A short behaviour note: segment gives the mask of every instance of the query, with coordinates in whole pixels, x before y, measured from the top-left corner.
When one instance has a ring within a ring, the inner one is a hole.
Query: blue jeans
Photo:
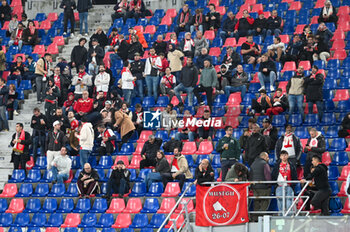
[[[158,172],[152,172],[148,174],[145,179],[145,183],[148,190],[149,190],[152,183],[154,182],[158,182],[162,181],[161,174]]]
[[[92,151],[90,150],[85,150],[81,149],[79,153],[80,157],[80,163],[82,168],[83,168],[85,163],[88,163],[89,157],[90,156]]]
[[[113,177],[108,180],[106,194],[107,196],[111,196],[113,193],[117,193],[121,195],[123,195],[129,191],[129,187],[126,180],[124,179],[120,179],[119,185],[115,184]]]
[[[269,82],[271,86],[274,86],[274,83],[276,79],[276,73],[274,71],[270,71],[269,75],[266,75],[261,72],[258,72],[258,76],[260,83],[262,87],[265,87],[265,82]]]
[[[242,97],[242,100],[245,95],[247,90],[246,85],[241,85],[243,86],[235,86],[237,87],[231,86],[226,86],[224,90],[225,92],[226,97],[229,98],[230,94],[236,92],[241,92],[241,99]]]
[[[140,97],[141,101],[143,100],[144,96],[144,89],[143,91],[144,80],[142,79],[140,80],[136,80],[136,92],[138,97]]]
[[[159,76],[153,76],[147,75],[145,81],[146,79],[147,91],[147,96],[150,97],[152,96],[152,92],[155,100],[156,101],[158,97],[158,89],[160,78]]]
[[[81,12],[83,13],[79,13],[80,30],[80,34],[84,33],[83,32],[83,24],[85,24],[85,33],[88,33],[88,12]]]
[[[268,29],[266,33],[266,36],[275,35],[275,37],[278,37],[280,35],[281,31],[280,29]]]
[[[32,137],[32,140],[33,144],[32,142],[33,158],[35,162],[36,158],[38,151],[39,143],[40,145],[40,150],[41,156],[45,156],[45,136],[43,135],[39,136],[36,136]]]
[[[186,92],[188,96],[187,96],[189,99],[188,104],[189,102],[189,106],[193,106],[193,89],[195,88],[191,87],[186,87],[181,83],[174,88],[175,94],[179,101],[180,102],[182,102],[181,95],[180,96],[180,91],[185,92]]]
[[[13,108],[14,110],[18,110],[18,100],[16,99],[14,99],[13,104]]]
[[[58,170],[57,167],[53,166],[52,165],[52,169],[51,169],[53,177],[53,181],[57,181],[57,183],[62,183],[67,180],[68,180],[69,176],[69,174],[58,174]]]
[[[290,196],[294,196],[294,192],[292,188],[289,186],[285,186],[285,195],[286,197]],[[292,204],[293,200],[293,198],[286,198],[285,203],[285,212],[287,211]],[[277,201],[278,208],[281,212],[283,209],[283,200],[282,198],[278,198]],[[276,196],[283,196],[283,191],[282,186],[278,186],[276,189]],[[294,210],[290,211],[288,215],[290,215],[294,212],[292,211]]]
[[[96,64],[89,63],[88,67],[89,73],[90,75],[97,74],[98,74],[99,68],[100,67]]]
[[[317,101],[315,102],[307,102],[308,104],[308,108],[309,114],[312,114],[313,110],[313,105],[316,104],[318,113],[319,120],[320,122],[322,121],[324,106],[323,101]]]
[[[190,131],[190,132],[187,133],[189,134],[178,132],[176,133],[175,138],[175,139],[179,141],[186,140],[188,139],[191,143],[191,141],[194,141],[195,137],[195,136],[194,132]]]
[[[128,103],[129,106],[131,102],[131,97],[133,90],[131,89],[122,89],[123,93],[124,101]]]
[[[288,95],[289,107],[289,115],[292,115],[294,112],[296,106],[298,109],[300,114],[301,114],[303,118],[304,116],[303,104],[304,96],[302,95]]]
[[[21,41],[20,39],[18,42],[18,50],[21,51],[23,43],[22,39]],[[11,46],[14,44],[15,40],[10,40],[8,45]]]
[[[230,35],[227,33],[229,32],[223,31],[220,32],[220,36],[222,39],[224,44],[226,40],[228,37],[233,37],[234,35],[234,34],[232,31]]]
[[[192,26],[191,24],[190,29],[191,35],[196,29],[196,28],[193,24]],[[204,25],[199,25],[198,28],[198,30],[202,32],[203,33],[204,33],[203,26]]]

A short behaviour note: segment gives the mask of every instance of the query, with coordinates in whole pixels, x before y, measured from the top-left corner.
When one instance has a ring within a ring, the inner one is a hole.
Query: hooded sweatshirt
[[[199,84],[200,85],[204,87],[211,87],[215,88],[217,83],[217,77],[215,69],[211,64],[209,67],[203,69],[201,73],[201,76]]]
[[[94,131],[91,123],[87,122],[82,125],[82,127],[79,136],[78,135],[80,145],[82,150],[89,150],[91,151],[93,147],[94,137]]]
[[[313,172],[309,174],[306,178],[308,180],[312,180],[313,178],[317,189],[320,190],[325,190],[330,189],[330,186],[328,180],[328,169],[326,165],[324,164],[318,164],[315,168]]]

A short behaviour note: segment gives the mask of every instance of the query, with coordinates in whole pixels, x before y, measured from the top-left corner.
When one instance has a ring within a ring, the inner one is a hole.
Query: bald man
[[[214,171],[208,159],[203,159],[195,171],[195,177],[196,179],[194,183],[200,185],[205,182],[210,182],[214,181]]]
[[[87,197],[92,194],[96,194],[100,191],[98,183],[99,177],[99,176],[96,170],[92,169],[91,165],[89,163],[85,163],[84,165],[84,169],[80,172],[77,183],[79,195],[80,198],[85,197]]]

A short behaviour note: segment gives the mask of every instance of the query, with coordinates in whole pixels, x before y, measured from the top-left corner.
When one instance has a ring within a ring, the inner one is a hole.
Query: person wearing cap
[[[79,72],[74,76],[72,80],[72,84],[75,88],[74,92],[75,98],[76,99],[78,99],[82,97],[84,91],[89,91],[89,88],[92,87],[92,76],[85,72],[85,67],[84,65],[80,65],[79,68]]]
[[[88,64],[89,74],[91,75],[95,75],[98,73],[99,65],[103,65],[104,51],[102,46],[100,46],[98,41],[96,38],[92,38],[91,40],[92,46],[89,48],[88,53],[88,60],[89,66]]]
[[[86,42],[87,42],[86,38],[80,38],[79,40],[79,44],[75,46],[72,50],[71,55],[71,66],[76,68],[78,74],[80,65],[85,65],[86,61],[87,61],[88,53],[87,49],[85,47]]]
[[[160,57],[155,53],[155,49],[154,48],[150,48],[149,52],[149,56],[146,60],[145,63],[145,67],[144,74],[146,82],[147,87],[147,91],[148,97],[151,97],[153,92],[153,96],[155,100],[156,101],[158,97],[158,90],[160,77],[159,76],[159,71],[162,67],[162,63]]]
[[[111,195],[115,193],[118,193],[118,198],[123,198],[125,193],[126,194],[130,191],[130,186],[129,181],[131,173],[126,167],[123,161],[122,160],[118,160],[116,165],[112,167],[113,170],[107,183],[107,188],[106,193],[107,194],[102,197],[105,198],[110,199]]]
[[[268,27],[267,20],[265,17],[263,10],[259,10],[258,13],[258,18],[254,20],[252,33],[253,33],[254,36],[262,36],[263,41],[265,39],[267,27]]]
[[[337,12],[335,7],[333,6],[331,1],[329,0],[327,0],[324,5],[324,6],[321,10],[318,20],[318,23],[324,22],[325,23],[332,23],[336,24],[338,20]]]
[[[51,164],[52,168],[51,167],[53,183],[62,183],[67,180],[68,180],[71,169],[72,161],[67,154],[67,149],[66,147],[62,147],[60,150],[60,156],[58,156],[53,160]]]
[[[97,127],[98,134],[97,141],[98,142],[100,143],[100,148],[99,146],[98,152],[100,156],[111,155],[114,151],[116,147],[116,137],[114,133],[111,129],[107,129],[105,125],[103,124],[99,124]]]
[[[268,142],[269,146],[269,150],[274,150],[275,148],[276,143],[278,138],[278,131],[276,127],[271,124],[271,120],[267,118],[264,118],[263,121],[263,128],[261,129],[261,133],[264,137],[265,135],[265,140]]]
[[[251,108],[250,112],[248,113],[251,115],[255,115],[256,113],[260,113],[265,114],[267,110],[268,109],[272,107],[271,99],[270,98],[267,94],[265,89],[261,89],[260,91],[259,89],[260,96],[256,99],[252,99]],[[250,106],[249,107],[250,109]]]
[[[232,11],[230,11],[227,13],[227,17],[224,21],[222,27],[222,32],[221,30],[220,35],[221,39],[222,38],[224,44],[226,40],[226,38],[231,37],[233,37],[233,31],[234,33],[236,22],[237,24],[237,18],[236,20],[235,16]]]
[[[217,78],[215,69],[211,63],[210,60],[204,60],[204,68],[201,73],[199,85],[198,86],[194,88],[194,93],[197,98],[200,105],[204,105],[205,103],[202,98],[202,94],[198,94],[201,92],[205,92],[207,97],[208,106],[212,108],[213,96],[213,91],[216,87],[217,83]]]
[[[85,32],[84,36],[88,36],[88,12],[92,7],[92,5],[91,0],[77,0],[77,10],[79,13],[79,14],[80,34],[83,35],[83,26],[85,26]]]
[[[67,138],[65,135],[65,133],[60,130],[61,128],[61,124],[58,120],[53,123],[53,130],[50,130],[46,138],[46,146],[47,166],[47,170],[50,170],[52,166],[52,162],[55,158],[60,156],[61,152],[60,152],[62,147],[67,143]]]
[[[142,159],[140,163],[140,169],[144,169],[146,167],[154,167],[156,164],[156,158],[157,152],[160,148],[162,144],[162,139],[158,138],[157,137],[156,139],[154,135],[150,135],[148,138],[148,141],[145,142],[143,148],[141,152],[141,155]]]
[[[266,32],[266,36],[269,36],[273,35],[276,37],[278,37],[280,34],[282,30],[282,20],[280,16],[278,16],[277,11],[278,10],[273,10],[270,17],[268,18],[267,22],[268,26],[268,30]]]
[[[97,194],[101,191],[98,184],[99,178],[98,172],[94,169],[93,169],[89,163],[85,163],[83,166],[83,170],[80,173],[78,177],[77,183],[79,198],[86,197],[86,198],[90,196],[92,194]]]
[[[153,168],[151,172],[146,176],[145,181],[146,187],[149,192],[151,186],[153,182],[158,182],[162,181],[162,175],[164,175],[166,173],[170,173],[170,166],[165,156],[163,151],[159,150],[158,149],[156,156],[156,163],[155,168]]]
[[[259,68],[258,77],[261,87],[259,90],[259,91],[265,89],[266,89],[265,84],[267,82],[271,83],[270,84],[270,90],[272,93],[275,89],[274,86],[277,75],[276,66],[275,62],[270,59],[268,55],[269,54],[264,54],[261,56],[261,60]]]
[[[253,27],[254,22],[254,18],[252,18],[249,14],[248,10],[244,10],[243,13],[242,17],[239,19],[235,26],[234,35],[233,35],[236,39],[236,41],[238,41],[240,37],[249,36]]]
[[[45,52],[44,57],[42,57],[37,61],[35,69],[36,81],[37,101],[38,104],[41,104],[45,95],[46,86],[47,82],[47,77],[50,66],[51,58],[52,58],[51,54]]]

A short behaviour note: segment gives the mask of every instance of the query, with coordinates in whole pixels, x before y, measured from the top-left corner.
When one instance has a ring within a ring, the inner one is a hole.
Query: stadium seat
[[[47,227],[45,231],[46,232],[60,232],[59,228],[57,227]]]
[[[290,71],[296,71],[296,65],[294,61],[288,61],[290,62],[285,62],[284,66],[281,72]]]
[[[44,213],[35,213],[33,216],[31,221],[28,226],[31,227],[44,227],[47,222],[46,218],[46,214]]]
[[[144,142],[148,141],[148,137],[154,133],[152,131],[144,130],[143,130],[140,135],[138,141],[137,139],[137,143],[146,143]]]
[[[22,183],[20,188],[18,192],[15,197],[30,197],[30,196],[33,192],[33,188],[32,184],[29,183],[27,184]]]
[[[234,47],[236,46],[236,39],[234,38],[230,38],[230,37],[226,39],[224,44],[223,47],[231,46]]]
[[[345,101],[349,100],[349,93],[348,89],[339,89],[335,91],[337,92],[336,93],[333,99],[333,101]]]
[[[164,192],[161,196],[164,197],[175,197],[180,193],[180,189],[179,184],[178,182],[168,182]]]
[[[15,219],[13,223],[10,225],[13,227],[27,227],[30,221],[30,218],[28,213],[21,213],[17,214]]]
[[[33,53],[37,54],[41,56],[43,56],[45,53],[45,45],[35,45],[34,48]]]
[[[71,227],[76,227],[81,223],[81,219],[79,214],[77,213],[71,213],[67,214],[67,215],[65,219],[64,224],[61,225],[62,228]]]
[[[347,56],[346,51],[344,50],[338,50],[334,52],[332,57],[330,59],[344,60]],[[342,25],[344,24],[341,24],[338,26]]]
[[[141,211],[139,212],[144,213],[156,213],[160,207],[159,204],[158,199],[156,198],[147,198],[146,197],[145,202]]]
[[[59,213],[52,213],[51,215],[50,213],[49,220],[48,218],[46,225],[45,223],[45,227],[60,227],[63,222],[63,215]]]
[[[196,153],[197,155],[210,154],[213,150],[213,145],[211,141],[202,141],[199,146],[198,151]]]
[[[90,210],[91,206],[91,204],[90,199],[79,199],[74,210],[73,209],[73,213],[86,213]]]
[[[96,198],[92,207],[90,211],[88,212],[93,213],[104,213],[107,209],[108,208],[107,201],[106,199]]]
[[[70,213],[72,212],[74,208],[74,204],[73,199],[69,198],[62,198],[62,199],[58,208],[56,211],[58,213]]]
[[[128,213],[121,213],[123,214],[118,214],[118,215],[115,222],[112,226],[112,228],[126,228],[130,226],[131,224],[131,215]],[[130,202],[130,199],[129,200]]]
[[[13,217],[12,214],[8,213],[1,213],[0,216],[0,226],[5,227],[9,227],[13,221]]]
[[[107,169],[111,168],[111,167],[113,164],[113,160],[111,156],[101,156],[100,159],[99,163],[96,168],[99,169]]]
[[[304,126],[316,126],[319,121],[318,116],[317,114],[313,114],[313,112],[307,112],[309,113],[305,115],[305,119],[303,125]]]
[[[341,213],[346,214],[350,214],[350,198],[348,197],[345,202],[343,209],[342,208]]]
[[[348,165],[343,167],[342,170],[340,177],[337,179],[340,181],[346,181],[348,176],[350,173],[350,166],[348,163]]]
[[[50,20],[52,22],[56,21],[58,18],[58,17],[57,13],[50,12],[52,13],[48,13],[47,18],[47,20]]]
[[[71,183],[71,185],[70,183],[65,193],[64,194],[65,197],[76,197],[78,196],[78,192],[77,185],[75,183]]]
[[[46,169],[47,167],[47,163],[46,156],[40,156],[38,157],[37,158],[37,159],[35,163],[35,167],[34,165],[33,169]]]
[[[339,171],[337,166],[329,166],[328,173],[328,179],[331,180],[337,180],[339,176]]]
[[[144,182],[147,176],[151,171],[150,169],[144,169],[140,170],[140,171],[136,180],[136,181],[140,182]],[[143,188],[142,186],[141,188]]]
[[[119,198],[113,198],[108,209],[107,208],[106,213],[110,213],[110,214],[114,213],[112,214],[121,213],[125,208],[125,203],[123,199]]]
[[[96,223],[96,227],[101,228],[110,228],[112,225],[114,221],[113,216],[113,214],[107,213],[105,214],[101,214],[101,215],[97,224]],[[121,200],[123,200],[122,198]]]
[[[229,107],[226,112],[224,116],[227,117],[232,117],[237,116],[241,114],[241,111],[239,106],[231,106],[233,107]]]
[[[197,150],[196,143],[194,142],[185,142],[181,153],[184,155],[191,155],[195,154]]]
[[[62,197],[65,192],[65,187],[64,183],[57,183],[53,185],[51,191],[47,196],[50,197]]]
[[[7,185],[6,183],[3,189],[3,191],[0,195],[0,197],[4,197],[9,198],[14,197],[17,193],[18,189],[17,191],[17,185],[14,183],[8,183]]]
[[[28,228],[27,232],[41,232],[41,231],[40,227],[28,227]],[[46,222],[46,218],[45,216],[45,220]]]
[[[129,169],[139,169],[140,165],[140,162],[142,159],[141,155],[133,155],[132,158],[131,163],[130,161]]]
[[[136,214],[133,220],[131,226],[130,224],[130,228],[145,228],[148,224],[148,218],[147,214]]]
[[[286,120],[284,115],[275,115],[272,120],[272,124],[277,127],[281,127],[285,125],[286,124]]]
[[[343,197],[347,196],[347,192],[346,185],[347,184],[345,180],[344,183],[343,181],[339,192],[337,195],[337,196],[342,197]]]
[[[177,13],[176,9],[167,9],[166,14],[164,15],[166,15],[173,18],[176,17]]]
[[[159,228],[162,224],[163,222],[166,218],[167,217],[163,214],[153,214],[153,215],[148,225],[146,226],[149,228]]]
[[[205,31],[203,36],[207,39],[211,41],[215,38],[215,32],[210,30],[206,30],[208,31]]]
[[[332,161],[331,158],[330,153],[328,152],[324,152],[322,155],[322,163],[328,166],[330,165]]]
[[[300,126],[302,123],[302,118],[300,114],[292,114],[289,118],[288,124],[289,124],[293,126]]]
[[[129,199],[125,208],[123,211],[123,213],[133,213],[135,214],[140,212],[142,208],[142,203],[140,198],[129,198]]]
[[[172,209],[175,205],[176,203],[175,198],[164,198],[161,204],[160,209],[156,212],[159,214],[169,214]]]
[[[145,196],[150,197],[160,197],[161,195],[164,191],[163,184],[160,182],[153,182],[150,187],[148,192],[145,195]]]
[[[346,142],[344,138],[334,138],[329,148],[327,149],[330,151],[343,151],[345,150],[347,146]]]
[[[162,139],[163,142],[166,142],[170,140],[169,136],[168,135],[168,131],[166,130],[158,130],[155,135],[156,138],[158,138]]]
[[[81,221],[81,224],[77,226],[81,228],[85,228],[94,227],[96,225],[97,221],[97,219],[96,214],[92,213],[89,213],[84,215]]]
[[[23,181],[25,178],[25,171],[22,169],[14,169],[12,173],[11,179],[8,180],[8,183],[18,183],[23,182]]]
[[[134,151],[134,147],[132,143],[124,143],[122,146],[121,150],[118,153],[118,155],[131,155]]]
[[[44,202],[42,207],[39,212],[46,213],[52,213],[56,211],[57,207],[57,202],[56,198],[46,198]]]
[[[305,70],[310,70],[311,69],[311,65],[310,61],[300,61],[299,64],[299,68],[301,65],[304,69]]]
[[[0,213],[4,213],[7,209],[8,208],[8,204],[6,199],[2,198],[1,200],[0,198]]]
[[[179,216],[179,219],[176,222],[175,226],[178,228],[184,223],[184,216],[182,213],[180,216],[178,214],[173,214],[170,216],[170,221],[169,219],[167,226],[166,224],[164,228],[169,228],[173,225],[173,221],[171,219],[174,219],[178,217]]]
[[[176,213],[180,213],[183,208],[184,208],[184,204],[181,203],[184,203],[188,202],[187,205],[187,209],[189,213],[194,211],[194,204],[192,199],[188,198],[183,198],[178,206],[174,212]],[[182,214],[184,212],[183,210]]]
[[[172,23],[172,18],[168,16],[164,16],[161,21],[160,25],[167,25],[169,27]]]

